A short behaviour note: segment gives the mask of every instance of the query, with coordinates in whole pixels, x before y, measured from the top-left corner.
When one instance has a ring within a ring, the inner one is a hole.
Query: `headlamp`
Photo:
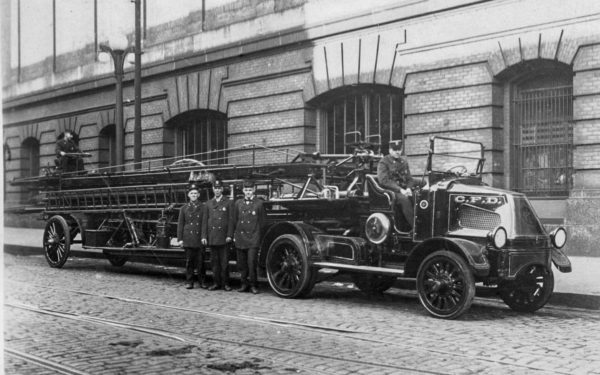
[[[492,243],[495,248],[500,249],[504,247],[506,245],[507,241],[507,233],[504,227],[500,226],[491,231],[488,235],[488,240]]]
[[[554,247],[558,249],[562,248],[565,244],[567,239],[567,235],[566,231],[563,227],[559,227],[552,231],[550,235],[551,241]]]

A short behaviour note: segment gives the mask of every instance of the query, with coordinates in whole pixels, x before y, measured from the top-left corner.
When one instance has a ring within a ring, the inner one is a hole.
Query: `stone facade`
[[[142,103],[142,156],[144,168],[174,156],[174,135],[170,120],[189,111],[217,111],[227,116],[227,144],[230,163],[247,158],[250,147],[263,147],[310,152],[322,149],[320,110],[324,97],[339,88],[368,86],[395,87],[403,91],[403,132],[413,173],[422,172],[430,135],[442,135],[480,141],[485,147],[484,181],[499,188],[511,188],[510,138],[511,130],[511,89],[516,75],[532,74],[519,67],[555,64],[570,70],[573,76],[573,180],[569,195],[559,199],[531,198],[541,218],[549,225],[566,225],[571,237],[568,253],[600,256],[591,235],[600,229],[596,219],[600,216],[600,27],[600,5],[592,0],[582,1],[581,7],[570,7],[557,0],[502,0],[494,2],[428,0],[424,3],[385,1],[367,11],[352,11],[352,4],[328,15],[325,10],[339,8],[339,2],[324,0],[275,1],[271,0],[240,0],[203,12],[193,11],[185,18],[149,29],[144,43]],[[99,134],[104,127],[115,123],[114,82],[110,69],[93,59],[93,46],[55,57],[56,70],[48,68],[51,58],[29,67],[4,68],[3,139],[12,156],[4,161],[5,182],[23,174],[23,143],[27,138],[39,141],[39,166],[53,165],[56,136],[68,128],[80,134],[80,147],[93,155],[86,168],[97,168],[99,161]],[[125,162],[133,162],[133,71],[127,68],[124,83]],[[5,183],[5,207],[21,204],[24,196],[18,189]],[[257,163],[279,161],[283,158],[256,154]],[[501,20],[511,15],[510,27]]]

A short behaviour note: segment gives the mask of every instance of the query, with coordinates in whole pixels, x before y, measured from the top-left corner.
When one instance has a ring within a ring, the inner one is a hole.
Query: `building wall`
[[[574,104],[574,184],[567,200],[533,199],[537,212],[548,225],[565,224],[571,237],[568,252],[600,256],[591,235],[600,228],[595,222],[600,215],[600,84],[600,3],[582,0],[578,6],[568,6],[557,0],[506,0],[484,3],[466,1],[380,2],[377,8],[359,11],[346,6],[342,15],[325,12],[337,2],[323,0],[287,1],[285,7],[270,0],[238,1],[206,10],[204,21],[199,10],[149,30],[143,57],[142,150],[143,168],[169,163],[173,153],[173,133],[168,120],[189,110],[207,109],[226,113],[230,163],[254,157],[257,163],[279,161],[298,151],[318,150],[321,124],[317,121],[320,98],[338,87],[373,84],[396,87],[404,91],[404,130],[407,154],[414,174],[423,172],[429,136],[438,134],[483,142],[485,149],[484,181],[499,188],[510,188],[510,138],[509,83],[502,74],[524,61],[557,61],[572,67]],[[10,79],[4,88],[3,139],[12,150],[17,151],[28,136],[40,141],[40,166],[53,165],[56,135],[68,128],[79,132],[81,149],[92,153],[87,169],[98,166],[98,135],[104,126],[114,123],[114,82],[110,67],[96,62],[85,49],[69,52],[70,63],[78,60],[81,64],[52,73],[40,68],[27,67],[27,80],[19,82]],[[125,77],[125,161],[133,162],[133,72],[128,68]],[[14,158],[6,163],[5,178],[9,180],[21,174],[20,152],[13,152]],[[17,204],[21,193],[14,187],[6,186],[6,206]],[[279,148],[278,154],[260,152],[263,148]],[[504,21],[510,16],[510,26]]]

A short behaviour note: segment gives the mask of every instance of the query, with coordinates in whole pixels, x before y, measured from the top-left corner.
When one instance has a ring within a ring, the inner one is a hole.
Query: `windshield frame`
[[[484,145],[480,142],[445,137],[434,136],[430,138],[430,146],[426,171],[429,175],[449,172],[449,168],[445,168],[444,170],[434,170],[434,159],[436,155],[441,156],[447,155],[449,158],[458,159],[469,160],[471,164],[475,164],[475,170],[471,171],[467,170],[466,175],[471,176],[481,177],[485,159],[484,156]],[[438,150],[436,150],[437,141],[446,141],[449,143],[463,144],[468,150],[466,151],[450,152],[441,152],[438,146]],[[461,153],[468,154],[470,155],[461,155]],[[456,164],[453,166],[457,166],[461,164]]]

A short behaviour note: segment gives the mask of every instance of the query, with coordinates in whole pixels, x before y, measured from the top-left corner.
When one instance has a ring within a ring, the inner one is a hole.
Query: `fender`
[[[269,227],[262,237],[259,258],[259,266],[265,266],[267,252],[272,242],[281,235],[286,234],[296,234],[300,236],[307,252],[308,259],[311,259],[320,254],[315,236],[323,232],[319,229],[315,227],[302,222],[283,221],[285,222],[279,222]]]
[[[567,256],[565,255],[561,249],[553,248],[552,251],[552,261],[559,271],[563,272],[564,273],[568,273],[572,271],[571,263]]]
[[[490,270],[490,265],[485,253],[485,245],[479,244],[475,242],[464,239],[444,237],[434,237],[421,243],[412,249],[408,257],[405,268],[405,275],[408,277],[415,277],[419,266],[426,256],[438,250],[446,249],[455,252],[464,257],[472,268],[475,275],[479,277],[484,277],[488,275]]]

